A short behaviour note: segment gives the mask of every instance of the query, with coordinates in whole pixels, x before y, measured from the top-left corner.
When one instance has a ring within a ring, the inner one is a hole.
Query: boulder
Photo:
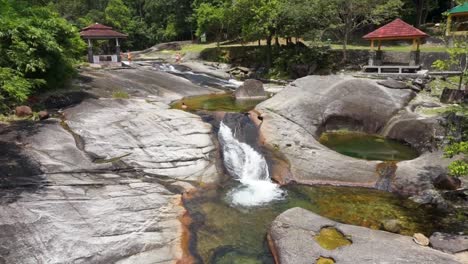
[[[413,241],[417,244],[423,246],[428,246],[430,242],[428,238],[423,234],[419,233],[415,233],[413,236]]]
[[[346,76],[309,76],[297,80],[273,97],[256,106],[256,111],[264,118],[260,129],[264,144],[280,152],[288,162],[290,173],[275,176],[277,181],[285,184],[292,182],[307,184],[328,184],[346,186],[378,187],[380,178],[377,167],[380,162],[362,160],[342,155],[320,144],[318,138],[323,131],[341,129],[360,131],[375,134],[388,130],[393,138],[413,144],[420,150],[422,155],[414,160],[399,162],[390,185],[386,190],[410,196],[419,194],[424,195],[424,201],[443,202],[443,198],[434,190],[433,179],[444,173],[449,161],[441,158],[443,154],[439,152],[425,152],[429,149],[433,150],[433,143],[439,132],[437,122],[432,119],[425,119],[413,114],[406,120],[406,115],[395,115],[404,110],[409,102],[416,94],[409,89],[388,89],[377,84],[375,80],[354,78]],[[396,127],[406,131],[406,133],[398,132]]]
[[[465,251],[468,251],[468,235],[457,235],[438,232],[434,232],[430,237],[430,243],[433,248],[449,253],[457,253]]]
[[[235,91],[235,95],[236,99],[265,99],[268,97],[263,87],[263,83],[260,81],[253,79],[249,79],[244,81],[243,85],[242,85]]]
[[[383,127],[393,114],[405,105],[414,96],[410,90],[389,90],[383,87],[376,85],[375,81],[336,76],[309,76],[297,80],[270,99],[258,105],[255,109],[262,114],[263,120],[260,128],[266,144],[271,146],[283,153],[289,162],[293,177],[289,179],[276,179],[280,182],[285,183],[292,181],[308,184],[321,183],[373,187],[379,178],[376,172],[377,161],[365,161],[345,156],[327,148],[318,142],[317,138],[323,130],[341,128],[364,131],[374,133]]]
[[[434,185],[437,189],[446,190],[456,190],[461,187],[461,180],[455,177],[452,177],[446,174],[442,174],[440,175],[434,179]]]
[[[15,115],[19,117],[24,117],[31,116],[33,114],[32,109],[28,106],[26,106],[22,105],[24,106],[19,106],[15,108]]]
[[[40,120],[44,120],[49,118],[49,113],[46,111],[40,111],[38,114],[38,116]]]
[[[383,229],[390,232],[395,233],[399,233],[401,229],[401,226],[399,221],[395,219],[393,219],[389,220],[383,221],[382,226],[383,224]]]
[[[272,224],[269,231],[269,241],[270,247],[276,258],[276,263],[289,264],[296,264],[315,263],[320,257],[332,259],[337,263],[349,264],[360,263],[364,264],[369,263],[439,263],[452,264],[459,263],[453,255],[434,250],[428,247],[422,247],[414,243],[411,237],[391,233],[383,231],[369,229],[364,227],[348,225],[333,221],[301,208],[293,208],[284,212],[275,219]],[[322,247],[319,243],[316,237],[324,227],[333,227],[351,240],[352,244],[329,250]]]
[[[444,88],[441,95],[440,100],[440,102],[445,103],[468,103],[468,90],[458,90],[446,88]]]
[[[410,144],[414,148],[422,153],[426,151],[432,151],[436,149],[438,139],[443,138],[446,130],[440,125],[438,120],[434,117],[422,117],[414,113],[408,113],[404,111],[402,113],[397,115],[389,121],[381,133],[383,136]]]

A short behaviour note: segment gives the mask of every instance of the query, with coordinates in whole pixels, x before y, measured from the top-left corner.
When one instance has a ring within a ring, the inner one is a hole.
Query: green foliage
[[[80,58],[85,47],[76,29],[48,7],[30,7],[19,2],[0,0],[0,96],[2,108],[7,104],[23,102],[34,90],[42,87],[47,88],[53,88],[61,85],[74,74],[74,65]]]
[[[117,29],[123,29],[127,27],[131,22],[131,15],[130,11],[126,5],[124,4],[122,0],[109,0],[108,4],[104,11],[105,19],[108,24],[113,27]]]
[[[463,155],[460,159],[453,162],[449,165],[449,173],[453,176],[468,176],[468,141],[461,141],[463,142],[454,143],[450,145],[445,148],[445,155],[447,158],[451,158],[457,155]]]

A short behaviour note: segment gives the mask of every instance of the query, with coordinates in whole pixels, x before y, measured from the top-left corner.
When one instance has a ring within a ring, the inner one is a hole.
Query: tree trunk
[[[280,47],[279,38],[278,36],[275,36],[275,45],[279,48]]]
[[[272,35],[269,35],[266,40],[267,44],[266,59],[266,65],[267,69],[270,69],[272,64]]]
[[[421,26],[423,17],[423,10],[425,5],[425,1],[427,0],[417,0],[415,1],[416,9],[416,18],[415,27],[419,28]]]
[[[347,62],[347,46],[349,37],[349,33],[347,28],[346,27],[343,41],[343,58],[342,62],[344,63]]]
[[[261,40],[259,38],[258,43],[259,48],[261,45]]]

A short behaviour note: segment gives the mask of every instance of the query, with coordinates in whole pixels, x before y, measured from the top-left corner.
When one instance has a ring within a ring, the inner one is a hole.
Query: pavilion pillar
[[[378,40],[378,49],[376,53],[375,65],[379,66],[383,64],[383,51],[381,49],[381,40]]]
[[[90,63],[94,63],[93,52],[92,43],[90,39],[86,39],[88,40],[88,62]]]
[[[420,40],[418,39],[413,39],[413,49],[410,53],[409,67],[410,66],[416,66],[420,65],[420,48],[419,50]]]
[[[117,61],[120,62],[121,62],[121,58],[120,53],[121,53],[120,46],[118,39],[119,38],[114,39],[116,40],[116,49]]]

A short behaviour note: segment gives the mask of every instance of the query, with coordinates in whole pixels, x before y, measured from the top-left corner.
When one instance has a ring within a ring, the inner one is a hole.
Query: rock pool
[[[263,100],[238,100],[230,93],[224,93],[222,94],[213,94],[198,96],[184,98],[172,104],[171,107],[177,109],[182,109],[182,102],[187,106],[187,111],[197,111],[201,110],[208,111],[240,112],[246,112],[252,110],[256,105]]]
[[[445,223],[441,214],[433,209],[424,207],[411,201],[392,194],[371,189],[322,186],[304,186],[300,185],[283,187],[287,191],[287,195],[283,200],[275,201],[263,206],[253,207],[244,207],[234,206],[228,197],[229,191],[239,186],[237,182],[230,181],[227,185],[219,189],[203,190],[190,199],[185,199],[184,203],[193,220],[191,227],[193,238],[191,243],[192,253],[196,255],[201,263],[274,263],[267,246],[266,235],[268,227],[277,215],[290,208],[300,207],[310,210],[328,218],[344,223],[369,227],[375,229],[382,229],[383,223],[389,220],[397,220],[401,227],[399,233],[409,235],[419,231],[429,236],[434,230],[444,230],[449,224]]]
[[[359,132],[339,131],[335,131],[322,133],[319,139],[320,143],[341,154],[357,158],[369,160],[395,161],[406,160],[410,160],[418,157],[418,152],[409,146],[398,141],[389,139],[375,135],[372,135]]]

